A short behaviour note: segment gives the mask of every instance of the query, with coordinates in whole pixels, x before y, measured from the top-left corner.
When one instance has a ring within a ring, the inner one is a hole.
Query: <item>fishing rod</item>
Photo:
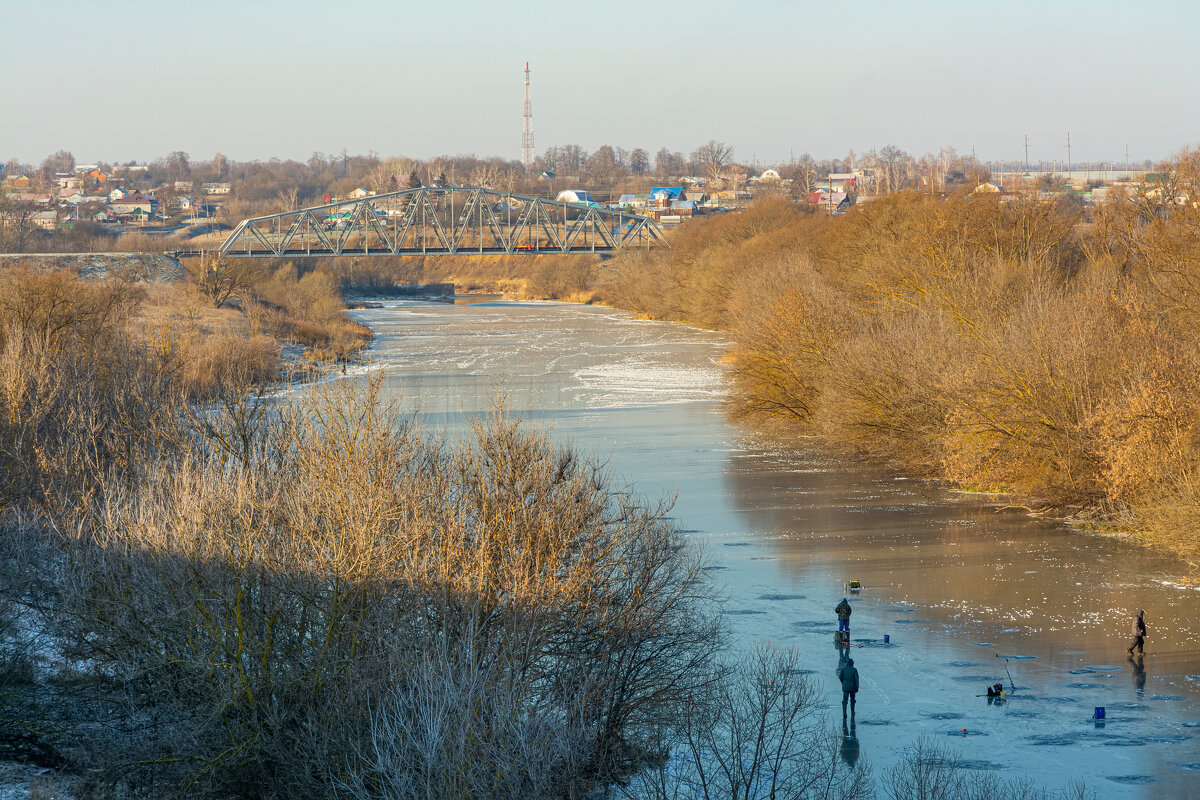
[[[1013,679],[1009,670],[1009,660],[1007,656],[1001,656],[999,653],[995,654],[997,658],[1003,658],[1005,663],[1005,667],[1006,673],[1009,678],[1011,690],[1015,695],[1015,683]]]

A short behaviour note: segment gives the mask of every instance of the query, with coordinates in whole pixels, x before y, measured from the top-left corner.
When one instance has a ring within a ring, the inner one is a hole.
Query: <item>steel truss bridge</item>
[[[481,187],[422,187],[243,220],[219,248],[221,255],[241,257],[310,257],[363,256],[610,253],[633,247],[650,247],[666,243],[662,230],[650,217],[575,203],[566,203],[512,194]]]

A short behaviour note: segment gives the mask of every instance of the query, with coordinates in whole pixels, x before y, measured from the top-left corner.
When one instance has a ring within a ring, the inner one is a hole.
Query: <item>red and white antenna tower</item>
[[[528,60],[525,66],[525,79],[524,84],[525,90],[522,139],[522,162],[527,172],[533,169],[535,154],[532,109],[530,94],[530,71]]]

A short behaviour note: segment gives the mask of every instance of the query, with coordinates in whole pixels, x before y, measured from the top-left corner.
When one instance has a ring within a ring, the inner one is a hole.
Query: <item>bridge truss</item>
[[[660,227],[647,216],[611,210],[592,205],[558,202],[478,187],[422,187],[243,220],[218,249],[222,255],[245,257],[303,257],[362,256],[609,253],[632,247],[649,247],[667,243]]]

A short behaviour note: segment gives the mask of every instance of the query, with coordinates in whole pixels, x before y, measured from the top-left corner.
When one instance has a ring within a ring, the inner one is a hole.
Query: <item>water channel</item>
[[[613,475],[647,497],[676,496],[674,516],[705,548],[728,597],[724,608],[735,636],[747,643],[762,638],[797,649],[828,702],[831,723],[838,709],[834,608],[851,578],[865,587],[852,595],[852,655],[862,675],[856,729],[859,752],[881,773],[923,733],[951,746],[972,767],[1057,788],[1082,779],[1103,798],[1200,798],[1200,591],[1177,582],[1180,564],[1123,541],[1078,533],[1009,508],[996,496],[957,494],[933,484],[824,456],[805,442],[758,433],[730,423],[721,407],[725,384],[720,362],[727,343],[721,335],[672,324],[637,320],[612,309],[562,304],[467,300],[451,303],[385,301],[383,307],[354,313],[378,333],[372,368],[384,370],[386,386],[431,429],[462,432],[465,416],[489,410],[502,389],[510,406],[560,439],[606,461]],[[1144,607],[1150,634],[1143,659],[1127,658],[1131,614]],[[1002,705],[977,696],[995,682],[1011,683],[1016,689]]]

